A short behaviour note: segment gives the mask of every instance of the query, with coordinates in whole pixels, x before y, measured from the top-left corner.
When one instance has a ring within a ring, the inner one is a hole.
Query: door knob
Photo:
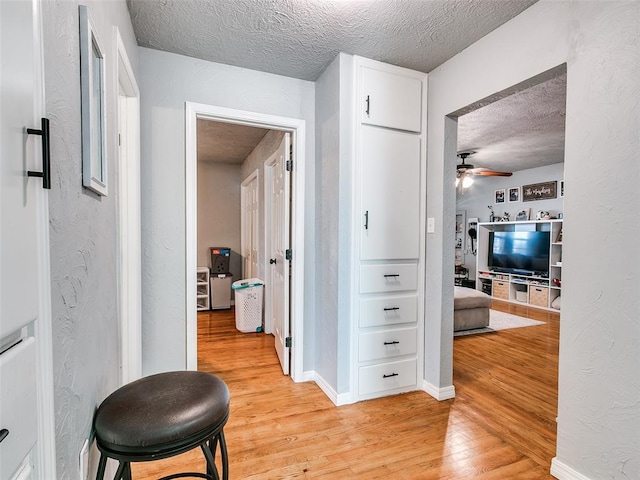
[[[277,263],[276,259],[270,259],[270,264],[272,264],[272,265]]]

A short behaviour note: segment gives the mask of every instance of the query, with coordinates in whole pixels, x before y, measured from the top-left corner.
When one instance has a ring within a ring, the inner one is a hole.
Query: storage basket
[[[255,278],[236,281],[231,285],[235,293],[235,307],[236,329],[244,333],[262,331],[262,315],[263,291],[264,281]]]

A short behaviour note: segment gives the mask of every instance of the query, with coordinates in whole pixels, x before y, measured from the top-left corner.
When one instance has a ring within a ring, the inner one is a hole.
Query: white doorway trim
[[[43,188],[37,187],[35,191],[36,209],[37,250],[39,271],[37,277],[38,305],[39,303],[38,320],[35,325],[37,344],[37,384],[38,432],[36,478],[56,478],[56,423],[54,403],[55,394],[53,364],[53,317],[51,299],[51,275],[49,221],[49,195]],[[43,16],[43,1],[32,0],[34,35],[33,41],[34,49],[34,107],[41,117],[46,115],[44,39]]]
[[[270,156],[263,163],[264,178],[263,182],[264,222],[265,226],[264,231],[264,247],[265,255],[263,261],[264,262],[263,269],[265,273],[265,277],[267,277],[266,272],[270,272],[271,268],[269,261],[271,257],[271,239],[269,226],[272,222],[272,207],[270,195],[267,186],[271,185],[273,175],[272,171],[273,165],[277,151]],[[270,282],[265,282],[264,291],[264,325],[266,333],[273,333],[272,318],[272,295],[271,291],[272,287]]]
[[[257,168],[246,178],[241,182],[241,254],[243,257],[242,272],[243,278],[252,278],[258,276],[258,271],[246,266],[254,264],[258,266],[260,259],[259,250],[259,245],[253,245],[257,235],[254,230],[255,223],[259,222],[258,213],[260,210],[260,204],[261,200],[257,192],[259,191],[260,173]],[[256,210],[251,216],[247,216],[247,204],[246,195],[248,190],[255,192],[255,199],[257,203]],[[252,258],[253,253],[246,255],[247,251],[253,252],[255,250],[257,259]]]
[[[190,102],[186,102],[185,107],[186,116],[185,137],[185,164],[186,252],[186,364],[189,370],[197,370],[197,320],[196,301],[197,197],[197,142],[196,119],[203,118],[225,123],[253,126],[275,130],[287,131],[291,133],[294,147],[294,155],[292,207],[292,238],[293,260],[291,270],[291,334],[292,338],[291,357],[291,376],[294,381],[303,381],[304,299],[304,272],[305,152],[306,122],[301,119],[277,116]]]
[[[116,77],[118,97],[118,179],[117,192],[118,214],[118,243],[119,313],[121,325],[120,337],[121,385],[140,378],[142,371],[141,336],[141,234],[140,191],[140,114],[139,89],[123,42],[119,30],[115,26],[114,33],[117,55]]]

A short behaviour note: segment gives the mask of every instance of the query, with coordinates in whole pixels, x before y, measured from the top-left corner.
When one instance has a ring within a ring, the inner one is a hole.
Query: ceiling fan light
[[[468,175],[463,178],[462,185],[463,188],[468,188],[473,184],[474,180],[471,176]]]

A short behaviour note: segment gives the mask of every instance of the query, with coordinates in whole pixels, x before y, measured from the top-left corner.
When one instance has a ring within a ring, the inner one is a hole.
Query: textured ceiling
[[[524,10],[538,0],[127,0],[130,15],[138,42],[142,46],[216,62],[313,81],[319,76],[340,51],[421,71],[428,72]],[[499,100],[459,118],[458,150],[473,150],[478,152],[467,160],[475,165],[499,170],[514,171],[563,161],[565,88],[566,76],[562,76]],[[241,162],[264,135],[264,130],[212,122],[198,122],[199,157],[206,161]],[[215,131],[208,133],[199,131],[204,124]]]
[[[198,161],[237,164],[241,165],[269,130],[260,128],[224,123],[209,120],[197,119],[197,151]]]
[[[313,81],[317,78],[339,52],[354,54],[427,73],[482,37],[526,9],[538,0],[208,0],[128,0],[130,15],[139,45],[216,62]]]
[[[459,117],[458,122],[458,151],[471,150],[477,152],[466,160],[477,167],[484,167],[499,171],[514,171],[564,162],[566,86],[566,73],[521,91]]]

